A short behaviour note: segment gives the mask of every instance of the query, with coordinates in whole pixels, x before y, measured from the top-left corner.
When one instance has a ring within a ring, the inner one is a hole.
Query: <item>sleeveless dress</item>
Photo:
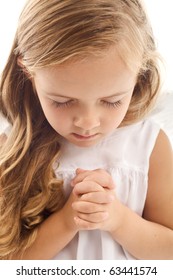
[[[67,197],[68,197],[72,189],[70,182],[74,177],[76,173],[76,169],[80,168],[88,170],[92,170],[100,168],[105,170],[110,173],[115,183],[116,189],[116,195],[120,201],[139,215],[142,216],[145,203],[148,185],[148,179],[149,163],[150,157],[160,130],[160,126],[152,120],[147,119],[132,125],[115,129],[115,131],[106,137],[97,144],[91,147],[84,148],[76,146],[64,140],[61,142],[61,156],[55,164],[54,168],[57,177],[63,179],[64,183],[64,191]],[[135,258],[130,254],[119,244],[118,244],[107,231],[93,230],[89,231],[83,230],[76,234],[76,235],[63,250],[52,259],[67,260],[134,260]],[[4,132],[7,136],[10,132],[12,127],[8,126]]]
[[[57,177],[63,179],[64,183],[64,190],[67,198],[73,188],[70,185],[70,181],[74,178],[76,169],[80,168],[88,170],[93,170],[99,168],[107,170],[111,175],[115,183],[116,189],[116,194],[120,201],[139,215],[142,216],[146,198],[148,183],[148,173],[150,156],[154,147],[160,129],[159,125],[150,120],[145,120],[138,123],[117,129],[97,144],[91,147],[79,147],[65,141],[62,143],[61,156],[58,162],[59,166],[55,171]],[[108,232],[97,230],[82,230],[76,234],[76,235],[65,248],[54,257],[54,259],[65,260],[92,260],[99,260],[103,259],[106,260],[110,259],[115,260],[123,260],[127,259],[131,260],[136,259],[131,255],[121,246],[114,240]]]

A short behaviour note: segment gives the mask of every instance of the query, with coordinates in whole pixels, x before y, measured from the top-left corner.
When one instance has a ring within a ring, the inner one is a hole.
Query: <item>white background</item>
[[[165,80],[164,87],[168,89],[173,89],[172,75],[173,71],[173,41],[172,37],[173,31],[172,33],[173,19],[173,1],[169,0],[143,0],[146,6],[153,28],[158,48],[161,54],[165,61],[166,69],[166,76]],[[0,0],[0,61],[0,72],[4,65],[8,55],[14,35],[16,29],[17,21],[19,15],[23,5],[25,4],[26,0],[3,0],[5,1]]]

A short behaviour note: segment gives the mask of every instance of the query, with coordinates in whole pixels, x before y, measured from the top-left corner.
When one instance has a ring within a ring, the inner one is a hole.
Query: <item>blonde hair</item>
[[[131,70],[140,65],[138,76],[131,103],[124,119],[122,125],[130,124],[141,119],[153,105],[160,86],[160,77],[158,63],[158,58],[151,28],[141,2],[137,0],[61,0],[28,0],[20,17],[14,43],[5,68],[2,74],[0,92],[0,104],[1,112],[12,125],[12,130],[5,144],[1,147],[0,160],[0,245],[0,259],[11,259],[16,253],[23,252],[32,244],[36,238],[38,225],[52,213],[62,207],[64,203],[62,187],[62,182],[55,177],[53,165],[60,153],[60,146],[57,133],[51,128],[44,115],[38,99],[28,76],[37,68],[67,63],[71,60],[84,58],[90,55],[100,56],[108,50],[111,46],[115,46],[123,60]],[[22,61],[22,67],[18,64],[19,57]]]

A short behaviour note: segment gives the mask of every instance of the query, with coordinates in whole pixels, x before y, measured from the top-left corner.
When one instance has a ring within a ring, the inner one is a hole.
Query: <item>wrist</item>
[[[78,229],[75,223],[74,218],[73,211],[70,213],[66,213],[66,210],[64,206],[59,212],[59,215],[61,215],[61,220],[65,231],[68,232],[72,232],[70,233],[75,235],[78,231]]]
[[[109,231],[111,235],[115,237],[116,235],[120,235],[118,234],[123,230],[125,221],[126,219],[127,213],[129,209],[123,204],[118,200],[116,202],[116,212],[115,212],[116,214],[114,218],[114,222],[112,222],[112,226]]]

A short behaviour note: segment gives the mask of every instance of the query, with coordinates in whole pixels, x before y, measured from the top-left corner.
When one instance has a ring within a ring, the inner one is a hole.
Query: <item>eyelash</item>
[[[112,108],[116,108],[122,105],[122,101],[120,100],[113,103],[106,101],[102,100],[102,104],[107,107]],[[71,99],[70,101],[69,101],[62,103],[54,101],[53,100],[53,105],[57,108],[64,108],[64,107],[66,108],[71,106],[73,102]]]
[[[71,101],[69,101],[62,103],[54,101],[53,100],[53,105],[57,108],[58,108],[62,107],[60,108],[67,107],[71,106],[73,101],[69,100]]]
[[[104,105],[110,108],[111,107],[112,108],[116,108],[122,105],[122,101],[120,100],[118,101],[117,101],[113,103],[106,101],[102,101]]]

